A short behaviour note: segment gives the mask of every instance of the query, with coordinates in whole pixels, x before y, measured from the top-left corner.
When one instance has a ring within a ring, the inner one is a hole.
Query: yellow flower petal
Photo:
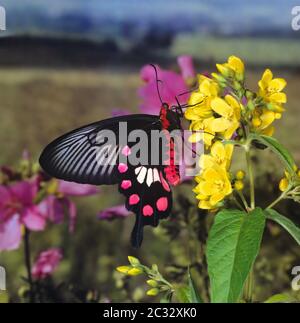
[[[244,72],[244,64],[242,60],[238,57],[234,56],[230,56],[228,59],[228,63],[230,67],[231,68],[237,73],[243,74]]]
[[[225,148],[221,142],[220,141],[216,141],[211,148],[211,155],[217,160],[224,160],[226,156],[225,153]]]
[[[268,90],[271,92],[279,92],[283,90],[286,86],[287,82],[282,78],[276,78],[272,80],[271,80],[268,85]]]
[[[225,118],[220,117],[222,118],[217,118],[213,120],[211,126],[213,131],[216,132],[223,132],[228,129],[229,126],[230,128],[231,122]]]
[[[263,129],[267,128],[268,126],[274,122],[275,118],[275,113],[273,111],[265,110],[261,116],[260,118],[262,122],[261,127]]]
[[[219,192],[211,196],[210,200],[209,201],[212,206],[214,206],[218,203],[224,199],[225,195],[223,193]]]
[[[226,103],[226,101],[220,98],[214,98],[211,102],[211,106],[214,111],[220,115],[225,117],[229,116],[232,112],[232,107]]]
[[[287,102],[287,98],[285,93],[281,93],[281,92],[279,93],[274,93],[269,96],[269,100],[272,102],[279,103],[285,103]]]

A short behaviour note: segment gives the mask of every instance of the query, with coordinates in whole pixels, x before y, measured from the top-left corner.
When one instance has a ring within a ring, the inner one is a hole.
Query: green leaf
[[[190,290],[188,286],[183,286],[185,287],[181,287],[175,290],[177,291],[175,292],[176,296],[179,301],[179,302],[184,303],[190,303]]]
[[[265,217],[263,211],[258,208],[249,213],[237,210],[222,210],[217,214],[213,225],[210,231],[207,246],[207,255],[208,269],[211,285],[211,301],[214,303],[226,303],[237,302],[243,290],[244,284],[258,254],[265,225]]]
[[[277,212],[276,210],[272,209],[266,209],[265,212],[267,218],[274,221],[284,228],[296,241],[300,246],[300,228],[297,227],[291,220]]]
[[[181,287],[176,290],[176,295],[179,301],[183,303],[203,303],[203,302],[200,296],[196,287],[193,279],[191,275],[190,271],[188,271],[188,286]]]
[[[272,137],[263,135],[255,134],[251,134],[252,139],[256,140],[269,147],[279,158],[284,164],[287,169],[291,174],[295,173],[294,167],[295,163],[294,159],[290,153],[284,146],[280,144],[278,140]]]
[[[292,303],[296,301],[296,299],[286,294],[276,294],[267,299],[264,303]]]
[[[189,289],[190,297],[190,303],[203,303],[203,302],[200,296],[194,281],[191,275],[190,271],[189,269],[188,274]]]

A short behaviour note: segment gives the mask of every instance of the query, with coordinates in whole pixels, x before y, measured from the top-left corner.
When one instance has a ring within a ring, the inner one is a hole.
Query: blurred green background
[[[139,77],[139,69],[148,62],[160,63],[164,68],[178,69],[175,58],[183,53],[194,56],[198,72],[212,71],[216,62],[223,62],[232,54],[239,56],[247,63],[247,81],[250,88],[255,89],[265,67],[271,67],[275,75],[286,78],[288,99],[287,110],[282,120],[277,121],[276,137],[289,148],[299,163],[300,159],[300,106],[300,31],[293,31],[291,27],[293,1],[252,1],[248,3],[241,1],[150,1],[88,1],[21,1],[1,1],[7,12],[7,30],[0,33],[0,109],[1,165],[15,165],[26,147],[36,160],[42,148],[55,137],[73,128],[111,116],[113,109],[124,109],[137,113],[139,101],[136,92],[142,83]],[[52,247],[61,247],[64,252],[64,259],[54,276],[57,284],[65,280],[76,291],[77,299],[84,299],[89,290],[97,290],[102,301],[134,301],[149,300],[144,294],[144,283],[136,279],[121,287],[114,267],[126,263],[127,254],[137,256],[147,264],[157,263],[168,274],[167,265],[187,266],[188,262],[185,255],[184,242],[189,232],[182,231],[170,244],[162,229],[147,228],[143,246],[139,251],[130,248],[129,239],[133,218],[108,222],[98,220],[96,216],[99,210],[123,202],[115,187],[102,187],[99,196],[78,199],[79,216],[75,234],[69,235],[66,225],[50,226],[45,232],[34,234],[32,244],[34,257],[39,251]],[[277,292],[290,291],[291,269],[293,265],[300,265],[300,252],[295,243],[275,226],[269,226],[264,239],[264,246],[257,262],[256,275],[257,286],[255,292],[260,301]],[[277,183],[282,175],[281,165],[270,152],[261,152],[256,158],[259,165],[256,174],[261,190],[258,195],[263,204],[278,194]],[[22,284],[21,276],[25,274],[23,253],[21,247],[18,251],[0,253],[0,264],[8,270],[8,293],[13,301],[17,301],[19,288]],[[300,213],[297,205],[288,202],[282,210],[300,225]],[[190,187],[178,188],[176,194],[181,194],[196,205]],[[237,169],[244,161],[237,157],[234,162]],[[66,296],[64,301],[74,301],[73,296]],[[125,290],[130,290],[129,297]]]

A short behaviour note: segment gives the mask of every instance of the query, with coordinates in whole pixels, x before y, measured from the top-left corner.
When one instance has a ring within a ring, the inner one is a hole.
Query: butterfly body
[[[45,148],[40,157],[40,164],[47,173],[54,177],[69,181],[99,185],[108,184],[118,184],[119,192],[126,196],[126,208],[136,214],[136,222],[132,234],[131,242],[134,247],[139,247],[143,239],[143,226],[148,225],[157,226],[160,219],[164,219],[170,214],[172,207],[172,195],[171,186],[176,185],[180,182],[179,169],[175,162],[176,156],[176,147],[174,139],[170,134],[172,130],[181,130],[180,118],[177,112],[171,110],[167,104],[162,104],[159,116],[147,115],[131,115],[103,120],[72,131],[56,139]],[[125,146],[118,137],[121,123],[126,123],[127,135],[136,130],[144,130],[149,140],[145,151],[150,154],[149,159],[144,162],[133,163],[129,161],[134,152],[134,143],[128,142]],[[152,131],[160,131],[165,139],[164,143],[167,147],[165,156],[162,156],[162,162],[152,163],[150,159],[152,153],[151,148],[152,140],[151,135]],[[104,140],[103,133],[109,130],[118,138],[115,144],[110,144]],[[106,163],[102,162],[106,157]]]

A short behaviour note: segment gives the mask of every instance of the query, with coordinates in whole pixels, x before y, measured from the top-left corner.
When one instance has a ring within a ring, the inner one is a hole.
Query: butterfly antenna
[[[156,82],[157,92],[161,103],[163,106],[163,101],[160,93],[159,86],[158,87],[159,82],[162,83],[162,81],[158,79],[158,74],[156,66],[154,64],[150,64],[153,68],[155,72]]]

